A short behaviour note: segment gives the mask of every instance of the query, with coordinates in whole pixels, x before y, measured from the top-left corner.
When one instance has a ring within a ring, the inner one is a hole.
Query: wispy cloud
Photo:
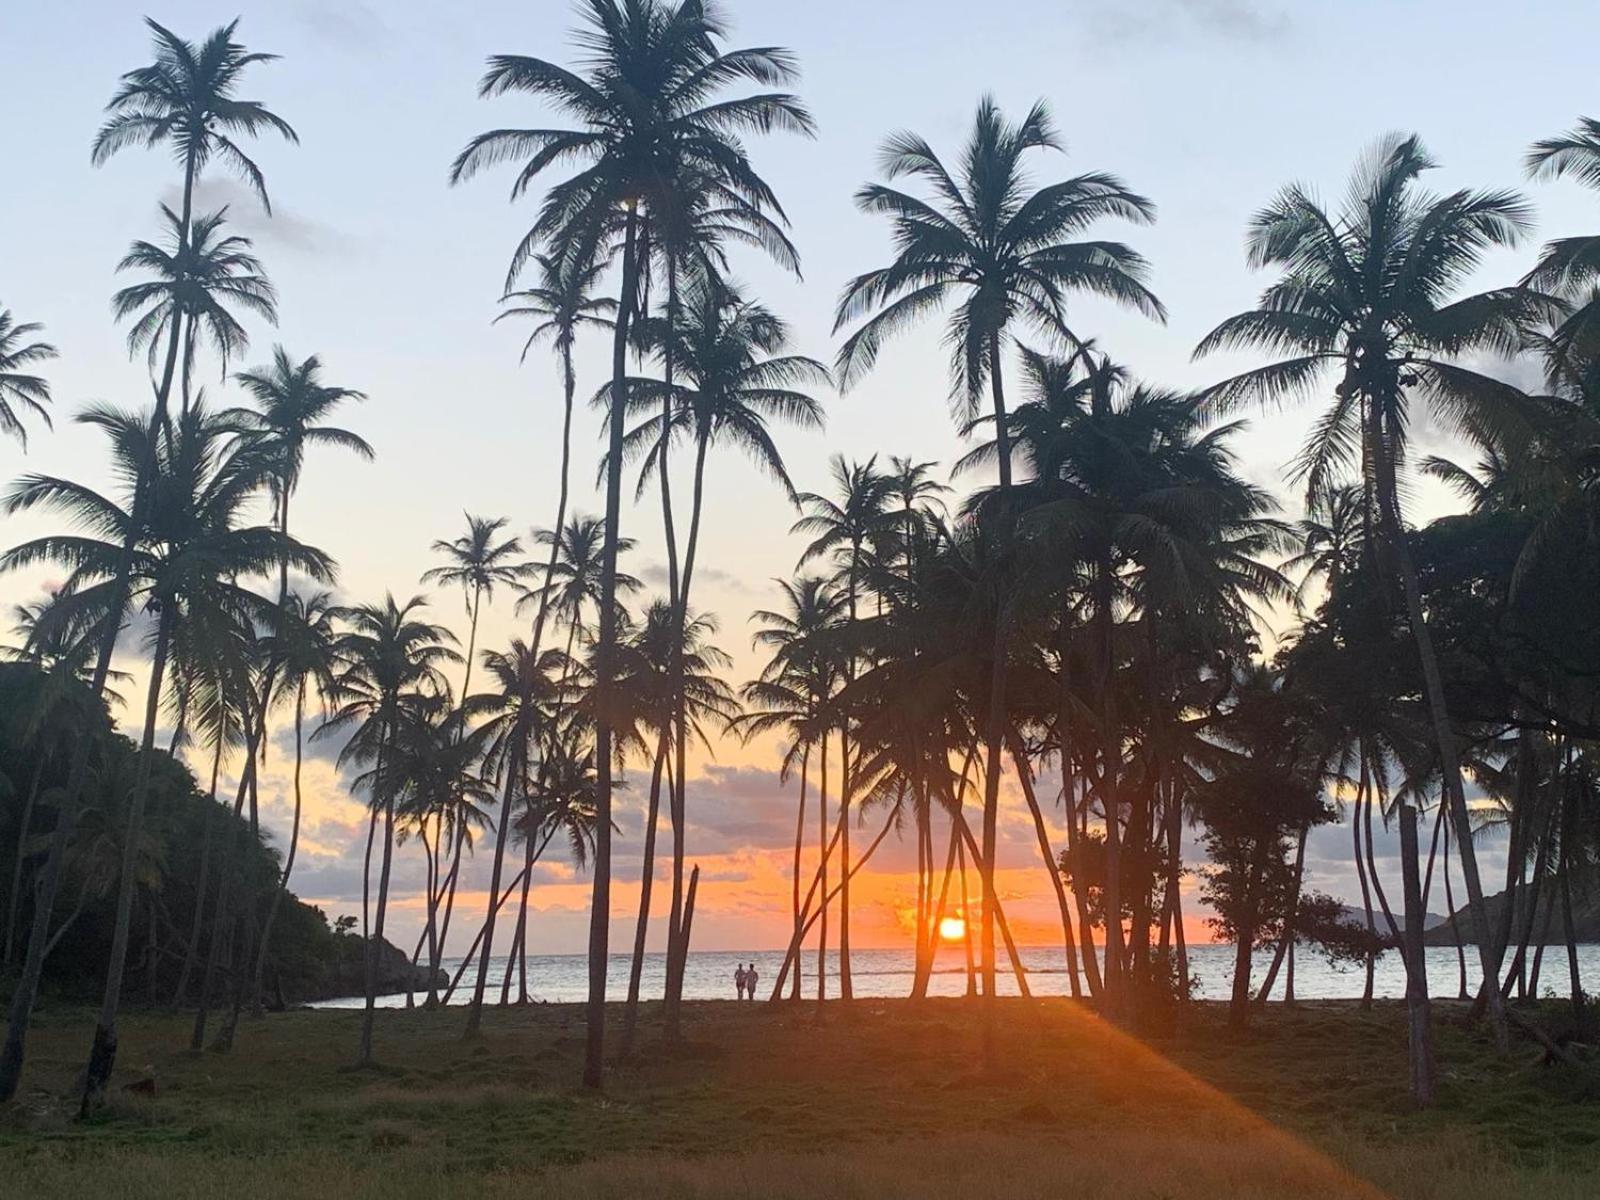
[[[391,30],[384,18],[369,4],[361,0],[308,0],[295,6],[295,19],[320,39],[344,51],[374,53],[391,37]]]
[[[242,183],[224,176],[201,180],[195,189],[196,212],[208,212],[227,207],[228,231],[250,238],[257,248],[270,247],[302,254],[325,256],[348,254],[358,247],[359,240],[330,224],[306,217],[286,207],[275,197],[272,215],[268,215],[253,192]],[[163,195],[162,202],[175,211],[181,203],[181,192],[174,186]]]
[[[1290,34],[1292,26],[1287,12],[1276,4],[1244,0],[1142,0],[1134,5],[1119,0],[1096,0],[1085,6],[1087,29],[1096,41],[1107,47],[1167,43],[1194,36],[1248,44],[1275,43]]]

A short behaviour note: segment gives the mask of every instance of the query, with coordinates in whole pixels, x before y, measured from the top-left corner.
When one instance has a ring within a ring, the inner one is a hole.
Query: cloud
[[[293,16],[297,21],[321,40],[343,51],[374,53],[390,39],[392,31],[381,15],[363,0],[308,0],[297,5]]]
[[[1243,44],[1266,44],[1280,41],[1292,31],[1288,14],[1274,4],[1243,0],[1147,0],[1139,4],[1128,4],[1113,0],[1096,0],[1085,7],[1087,28],[1092,37],[1104,46],[1124,46],[1174,42],[1190,35]]]
[[[199,181],[195,190],[195,210],[199,214],[227,207],[227,231],[247,237],[259,248],[271,247],[291,252],[322,257],[351,253],[359,244],[359,239],[333,226],[295,213],[275,200],[272,214],[268,215],[253,191],[242,182],[229,178],[213,177]],[[172,186],[163,195],[162,202],[176,211],[181,203],[181,190]]]
[[[719,591],[754,595],[758,589],[737,573],[711,565],[696,563],[694,575],[694,583],[707,584]],[[669,581],[669,573],[665,562],[651,561],[643,566],[638,573],[639,578],[646,583],[655,586],[665,587]]]

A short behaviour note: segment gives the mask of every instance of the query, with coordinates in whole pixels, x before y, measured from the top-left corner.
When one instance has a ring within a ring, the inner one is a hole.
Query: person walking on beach
[[[755,965],[752,961],[745,973],[746,986],[749,998],[753,1002],[756,998],[756,992],[759,976]]]
[[[746,995],[747,979],[747,973],[742,963],[737,965],[734,977],[739,1000],[744,1000]]]

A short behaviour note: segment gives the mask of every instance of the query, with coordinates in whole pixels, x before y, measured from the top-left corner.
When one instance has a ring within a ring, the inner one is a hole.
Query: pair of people
[[[739,1000],[756,999],[756,993],[759,977],[755,964],[751,962],[747,967],[742,963],[737,966],[734,977]]]

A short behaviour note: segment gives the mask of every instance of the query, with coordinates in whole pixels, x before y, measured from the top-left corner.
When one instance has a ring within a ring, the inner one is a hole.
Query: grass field
[[[1600,1077],[1542,1067],[1526,1046],[1503,1058],[1446,1011],[1440,1024],[1441,1104],[1427,1113],[1412,1112],[1405,1095],[1402,1009],[1320,1005],[1267,1013],[1247,1040],[1228,1036],[1216,1011],[1202,1006],[1171,1038],[1137,1042],[1064,1001],[1002,1001],[995,1070],[982,1072],[979,1010],[962,1001],[864,1002],[826,1010],[717,1003],[690,1004],[685,1042],[670,1055],[649,1035],[634,1063],[615,1065],[600,1096],[578,1088],[583,1014],[569,1005],[490,1012],[481,1041],[461,1041],[462,1012],[380,1012],[377,1070],[351,1071],[359,1014],[298,1011],[243,1025],[234,1055],[188,1054],[184,1019],[135,1014],[126,1019],[115,1100],[99,1119],[78,1125],[68,1094],[91,1027],[83,1013],[56,1011],[41,1020],[21,1101],[0,1117],[0,1196],[187,1199],[243,1196],[407,1199],[433,1196],[598,1198],[1005,1197],[1407,1197],[1461,1200],[1600,1196]],[[125,1085],[151,1075],[156,1095],[134,1094]]]

